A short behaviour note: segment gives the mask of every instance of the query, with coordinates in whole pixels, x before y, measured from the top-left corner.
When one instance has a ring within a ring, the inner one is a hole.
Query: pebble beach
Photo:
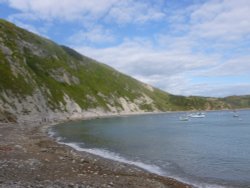
[[[48,125],[31,125],[33,126],[22,124],[2,124],[0,126],[0,187],[4,188],[8,187],[12,188],[25,187],[70,187],[75,188],[120,187],[140,187],[157,188],[187,188],[191,186],[175,180],[175,179],[164,177],[154,174],[148,172],[135,166],[106,159],[84,152],[79,152],[68,146],[57,143],[53,138],[49,137],[48,132]]]

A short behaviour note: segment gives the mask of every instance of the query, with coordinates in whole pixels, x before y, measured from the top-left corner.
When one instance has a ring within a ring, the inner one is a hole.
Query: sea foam
[[[149,172],[152,173],[162,176],[166,176],[175,179],[184,183],[192,185],[193,187],[212,188],[225,188],[225,186],[223,186],[216,184],[210,184],[193,181],[192,180],[177,176],[172,176],[162,170],[159,166],[151,164],[147,164],[139,161],[135,161],[124,158],[126,157],[121,156],[117,153],[109,151],[104,149],[94,148],[82,148],[80,145],[84,143],[73,143],[63,142],[64,139],[58,135],[56,131],[49,129],[48,134],[51,137],[55,138],[56,140],[59,144],[63,144],[71,147],[78,151],[81,151],[96,155],[104,158],[109,159],[127,164],[136,166]]]
[[[163,176],[166,176],[166,173],[158,166],[150,164],[147,164],[139,161],[135,161],[129,160],[124,157],[121,156],[117,153],[112,152],[104,149],[94,148],[83,148],[79,146],[81,144],[77,143],[72,143],[60,142],[58,143],[63,144],[71,147],[78,151],[81,151],[93,154],[104,158],[113,160],[119,162],[125,163],[127,164],[136,166],[149,172],[152,173]],[[215,184],[209,184],[191,181],[184,178],[173,176],[167,176],[169,177],[177,180],[187,184],[191,184],[193,187],[212,188],[225,188],[225,186],[223,186]]]
[[[164,175],[164,173],[161,169],[161,168],[155,165],[146,164],[139,161],[135,161],[129,160],[123,157],[118,154],[107,150],[95,148],[87,149],[89,148],[81,148],[78,143],[67,143],[61,142],[59,143],[67,145],[79,151],[82,151],[90,153],[95,155],[100,156],[104,158],[109,159],[120,162],[136,166],[149,172],[154,173],[160,175]]]

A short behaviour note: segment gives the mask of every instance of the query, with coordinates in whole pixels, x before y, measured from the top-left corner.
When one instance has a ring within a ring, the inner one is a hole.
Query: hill
[[[0,20],[0,107],[0,121],[34,121],[38,122],[49,121],[56,121],[81,118],[92,116],[115,114],[120,114],[144,112],[153,112],[183,110],[205,110],[229,108],[228,100],[221,100],[213,98],[175,96],[143,83],[129,76],[125,75],[106,65],[82,55],[70,48],[58,45],[54,42],[34,34],[16,26],[4,20]]]
[[[226,103],[230,105],[233,108],[249,108],[250,106],[250,95],[244,95],[242,96],[232,96],[226,97],[222,99],[221,100]]]

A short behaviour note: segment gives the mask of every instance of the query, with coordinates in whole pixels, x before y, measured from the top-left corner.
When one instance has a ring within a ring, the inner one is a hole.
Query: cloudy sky
[[[142,81],[174,94],[212,96],[220,97],[224,96],[250,94],[250,0],[0,0],[0,16],[20,26],[57,42],[71,47],[83,54],[98,60],[111,66]]]

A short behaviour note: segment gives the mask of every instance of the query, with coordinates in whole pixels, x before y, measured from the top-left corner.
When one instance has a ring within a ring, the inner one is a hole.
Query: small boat
[[[181,121],[188,121],[190,119],[186,116],[180,116],[179,119]]]
[[[233,117],[238,117],[240,116],[236,113],[234,113]]]
[[[235,109],[233,112],[233,117],[239,117],[239,115]]]
[[[190,114],[189,117],[194,118],[203,118],[207,116],[203,113],[199,112],[199,113]]]

